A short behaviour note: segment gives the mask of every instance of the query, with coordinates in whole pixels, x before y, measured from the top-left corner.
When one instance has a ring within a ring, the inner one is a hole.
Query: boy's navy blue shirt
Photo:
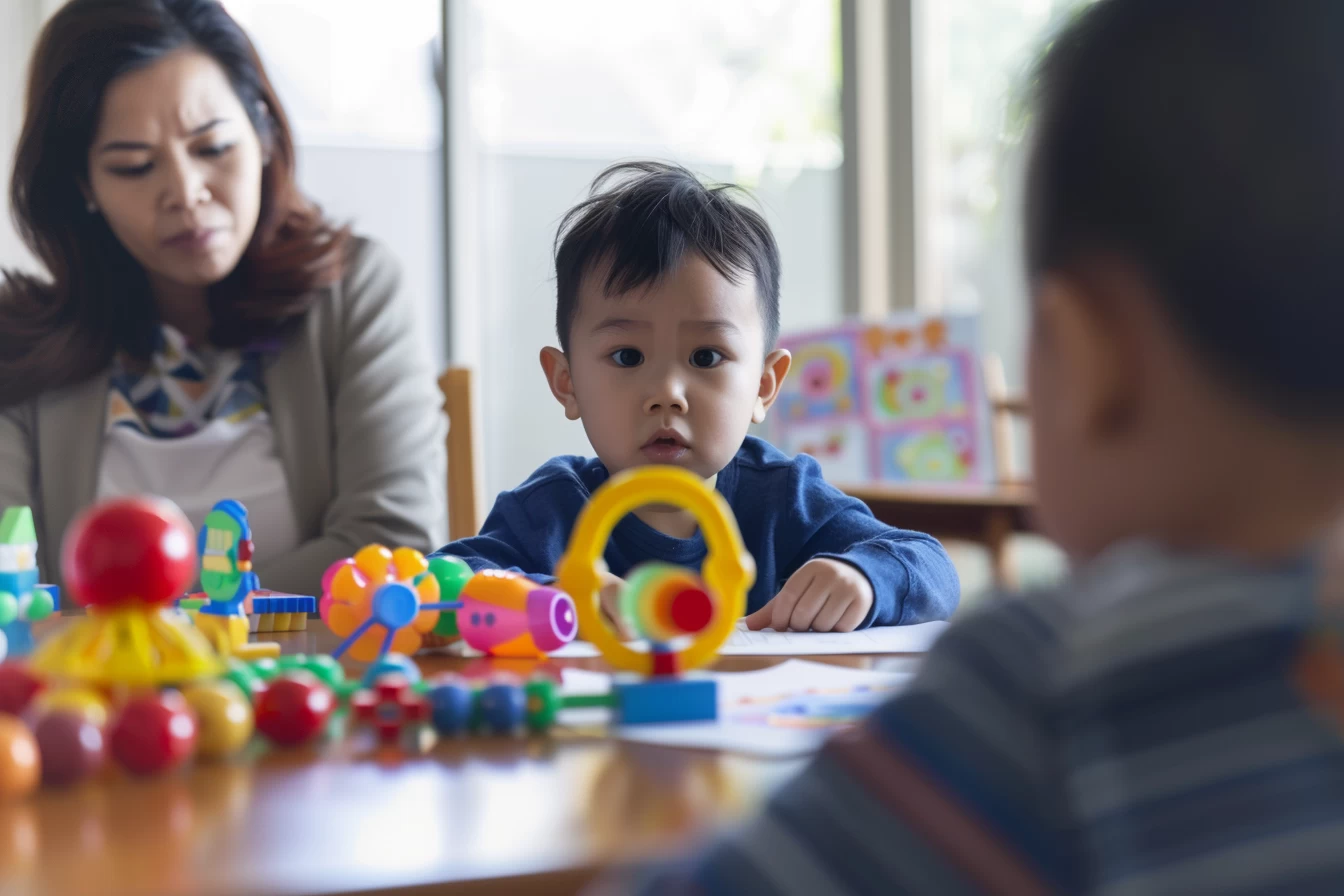
[[[717,478],[716,487],[734,511],[746,548],[756,560],[757,579],[748,596],[748,613],[763,607],[804,563],[818,557],[840,560],[862,570],[874,588],[874,604],[861,626],[907,624],[947,619],[958,605],[960,590],[957,574],[943,547],[929,535],[890,527],[876,520],[864,504],[826,483],[815,460],[803,454],[791,459],[765,441],[750,436]],[[514,570],[548,583],[578,517],[594,491],[610,477],[607,468],[597,459],[563,455],[544,464],[521,486],[499,496],[479,535],[448,544],[439,553],[461,557],[475,570],[494,568]],[[683,540],[662,534],[631,514],[617,524],[603,556],[611,573],[624,579],[640,562],[660,561],[698,569],[708,553],[702,534]]]

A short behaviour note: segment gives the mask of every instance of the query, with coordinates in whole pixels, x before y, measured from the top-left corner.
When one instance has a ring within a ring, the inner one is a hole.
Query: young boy
[[[1344,77],[1344,3],[1330,0],[1099,0],[1054,42],[1039,72],[1036,134],[1027,188],[1027,257],[1033,292],[1029,374],[1040,510],[1052,533],[1084,565],[1068,587],[993,604],[951,628],[930,653],[911,687],[858,728],[836,738],[745,832],[640,892],[704,894],[1337,894],[1344,891],[1344,634],[1339,582],[1322,587],[1321,549],[1344,506]]]
[[[734,200],[727,187],[707,187],[683,168],[653,163],[617,165],[597,177],[590,198],[569,212],[559,226],[556,255],[558,348],[543,348],[540,361],[551,390],[570,420],[581,420],[598,458],[556,457],[542,466],[521,487],[500,495],[480,534],[443,548],[479,568],[511,568],[547,581],[566,546],[577,517],[595,489],[617,472],[647,464],[674,464],[701,476],[727,498],[757,569],[757,579],[748,596],[748,624],[757,629],[833,631],[946,619],[959,601],[958,578],[943,548],[930,536],[891,528],[875,520],[867,507],[824,482],[816,462],[805,456],[790,458],[747,433],[750,423],[763,421],[790,366],[789,352],[774,348],[779,326],[779,255],[764,218]],[[617,525],[604,554],[609,569],[601,594],[603,606],[624,636],[630,633],[616,611],[623,576],[641,562],[657,560],[699,569],[707,549],[691,515],[677,508],[653,506],[640,509]]]

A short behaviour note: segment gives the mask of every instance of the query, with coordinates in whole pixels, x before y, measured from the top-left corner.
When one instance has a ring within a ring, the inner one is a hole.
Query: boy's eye
[[[199,152],[200,156],[212,158],[222,156],[234,148],[232,144],[221,144],[202,148]]]
[[[618,367],[631,367],[638,366],[643,360],[642,352],[636,349],[630,348],[623,348],[617,350],[610,355],[611,358]]]
[[[694,351],[690,358],[690,362],[693,367],[702,368],[711,368],[716,366],[724,360],[723,354],[717,350],[706,348],[701,348]]]

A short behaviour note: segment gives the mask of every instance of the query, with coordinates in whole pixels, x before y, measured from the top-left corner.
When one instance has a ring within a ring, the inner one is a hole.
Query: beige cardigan
[[[445,420],[432,362],[418,328],[413,302],[399,291],[400,266],[386,249],[366,240],[356,240],[343,282],[326,290],[307,315],[299,331],[264,367],[263,377],[278,450],[304,541],[303,545],[257,569],[261,586],[275,590],[316,595],[324,569],[370,542],[432,551],[446,541]],[[44,581],[63,584],[59,563],[61,539],[72,517],[94,499],[101,456],[110,376],[106,372],[76,385],[55,390],[24,404],[0,411],[0,506],[27,505],[33,508],[39,535],[39,562]]]

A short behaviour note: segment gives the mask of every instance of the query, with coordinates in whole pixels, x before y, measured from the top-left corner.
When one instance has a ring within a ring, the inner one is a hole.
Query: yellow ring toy
[[[568,547],[556,567],[557,585],[575,600],[581,636],[592,643],[612,667],[648,676],[653,673],[653,654],[626,646],[601,616],[599,599],[601,558],[614,527],[628,513],[646,504],[672,504],[692,513],[703,531],[708,551],[700,572],[716,605],[711,623],[677,654],[677,668],[686,671],[711,663],[745,611],[747,592],[755,580],[755,562],[745,547],[731,509],[724,498],[693,473],[672,466],[644,466],[618,473],[596,491],[576,522]]]

